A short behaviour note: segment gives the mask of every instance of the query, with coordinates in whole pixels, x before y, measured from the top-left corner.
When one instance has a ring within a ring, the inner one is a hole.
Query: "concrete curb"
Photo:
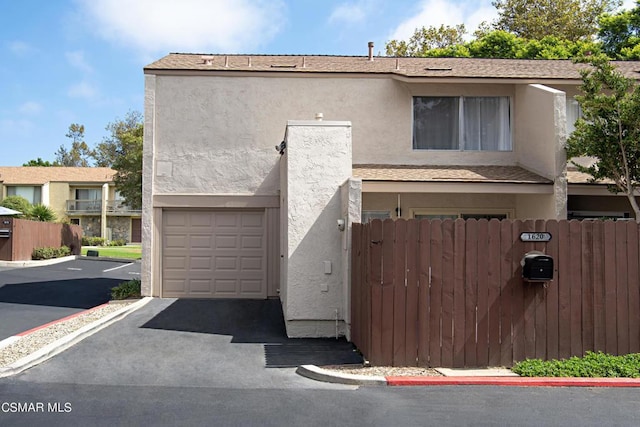
[[[381,376],[371,376],[348,374],[346,373],[342,374],[320,368],[314,365],[302,365],[297,368],[296,373],[300,375],[314,380],[348,385],[371,386],[387,386],[387,380]]]
[[[297,368],[296,373],[307,378],[319,381],[348,385],[369,386],[462,386],[474,385],[495,386],[530,387],[640,387],[640,378],[594,378],[520,377],[515,374],[507,376],[502,372],[497,373],[501,376],[491,376],[491,371],[475,370],[472,376],[435,376],[422,376],[418,377],[400,376],[392,376],[386,377],[345,374],[320,368],[314,365],[303,365]]]
[[[121,258],[109,257],[91,257],[80,255],[70,255],[70,256],[46,260],[36,260],[14,261],[0,261],[0,267],[7,267],[22,268],[46,266],[53,265],[73,260],[82,259],[96,261],[107,261],[127,263],[141,263],[140,259]]]
[[[130,313],[142,307],[154,298],[150,297],[144,297],[139,301],[112,313],[85,326],[68,335],[67,335],[6,367],[0,368],[0,378],[15,375],[41,363],[71,347],[79,342],[127,316]],[[67,318],[49,323],[48,325],[60,322]],[[74,315],[76,316],[94,309],[90,309]],[[32,332],[43,327],[38,327],[26,332]]]
[[[52,265],[69,261],[78,259],[79,255],[71,255],[64,257],[51,259],[49,260],[35,260],[13,261],[0,261],[0,267],[12,267],[21,268],[30,267],[45,266]]]

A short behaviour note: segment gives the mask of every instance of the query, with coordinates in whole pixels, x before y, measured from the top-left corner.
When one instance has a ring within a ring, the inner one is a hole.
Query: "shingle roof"
[[[600,180],[596,182],[592,182],[592,178],[591,175],[579,171],[568,167],[567,174],[567,182],[570,184],[581,184],[604,185],[613,184],[613,180]]]
[[[456,58],[414,58],[376,57],[371,61],[365,56],[293,55],[212,55],[177,53],[172,53],[145,67],[145,72],[152,74],[159,70],[186,71],[222,71],[312,73],[355,73],[386,74],[409,77],[446,78],[487,78],[532,79],[545,80],[549,79],[572,80],[580,79],[579,68],[585,68],[585,64],[576,64],[569,60],[535,60]],[[614,63],[622,73],[629,77],[640,78],[640,61],[619,61]]]
[[[4,184],[26,184],[37,185],[44,184],[48,182],[107,183],[113,181],[113,177],[116,171],[112,169],[104,167],[4,167],[0,167],[0,182],[4,182]]]
[[[353,175],[367,181],[442,182],[470,182],[493,183],[540,184],[549,184],[553,182],[518,166],[425,166],[403,165],[353,165]]]

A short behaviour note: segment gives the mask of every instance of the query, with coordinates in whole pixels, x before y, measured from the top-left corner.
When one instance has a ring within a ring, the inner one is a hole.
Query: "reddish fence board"
[[[4,230],[8,230],[8,237],[0,237],[0,260],[11,261],[18,261],[31,260],[34,249],[45,247],[56,247],[67,246],[72,250],[72,254],[79,256],[81,249],[82,230],[80,226],[66,224],[34,221],[14,218],[12,217],[0,217],[0,229]]]
[[[614,354],[640,351],[640,292],[639,288],[640,236],[638,224],[628,222],[574,221],[464,220],[374,221],[368,224],[354,224],[352,259],[352,340],[371,363],[404,366],[476,367],[501,365],[508,366],[527,357],[563,358],[599,350]],[[520,262],[525,254],[535,249],[554,258],[554,280],[545,283],[523,281]],[[521,242],[521,232],[549,232],[552,236],[551,242]]]

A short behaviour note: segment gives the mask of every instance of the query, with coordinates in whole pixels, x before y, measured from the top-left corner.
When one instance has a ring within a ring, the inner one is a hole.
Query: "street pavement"
[[[74,314],[107,302],[110,298],[110,289],[123,281],[139,278],[140,264],[136,262],[120,262],[85,259],[78,259],[57,264],[39,267],[21,268],[0,268],[0,340],[67,316]]]
[[[638,424],[638,392],[630,389],[471,387],[376,387],[353,389],[328,389],[321,384],[312,382],[304,388],[273,384],[271,388],[246,389],[227,386],[214,387],[111,385],[30,382],[23,379],[0,380],[0,424],[10,426],[144,426],[386,426],[630,426]],[[3,412],[2,405],[7,402],[42,402],[46,408],[40,412]],[[48,410],[50,404],[60,411]]]
[[[200,316],[196,316],[199,324],[192,328],[178,322],[175,327],[162,321],[176,301],[171,299],[156,299],[118,322],[89,337],[52,359],[13,377],[0,379],[0,425],[50,426],[89,425],[96,426],[145,425],[316,426],[402,426],[481,425],[566,426],[637,425],[640,390],[633,388],[562,388],[471,386],[399,387],[357,387],[318,382],[296,375],[295,368],[268,367],[269,346],[283,346],[283,341],[268,339],[263,334],[238,336],[237,331],[213,326]]]

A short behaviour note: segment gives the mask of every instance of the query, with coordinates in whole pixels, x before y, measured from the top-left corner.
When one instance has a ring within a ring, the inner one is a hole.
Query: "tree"
[[[506,58],[511,59],[568,59],[588,53],[595,54],[601,51],[600,45],[592,41],[574,41],[566,40],[553,36],[546,36],[539,40],[526,39],[505,31],[499,30],[488,32],[476,32],[477,38],[466,43],[450,45],[445,47],[435,48],[420,44],[415,44],[416,40],[421,40],[421,33],[418,29],[411,39],[411,44],[401,41],[393,40],[387,44],[387,54],[393,54],[399,56],[442,57]]]
[[[599,28],[598,37],[601,41],[605,52],[610,58],[627,59],[638,59],[640,56],[635,56],[631,53],[640,43],[640,1],[636,1],[636,7],[630,10],[624,10],[615,14],[604,14],[598,19]]]
[[[563,39],[574,41],[589,39],[597,33],[598,18],[601,14],[611,12],[621,5],[619,0],[495,0],[492,4],[498,11],[498,19],[493,25],[495,29],[506,31],[527,39],[541,39],[546,36],[550,35]]]
[[[143,117],[141,113],[136,111],[129,111],[123,120],[117,120],[107,125],[106,129],[112,134],[106,138],[96,147],[95,156],[98,165],[111,167],[117,171],[114,177],[115,187],[123,197],[128,205],[134,209],[140,209],[142,204],[142,161],[143,139]]]
[[[386,44],[386,54],[390,56],[410,56],[414,57],[425,56],[427,51],[437,49],[445,49],[457,45],[463,44],[463,38],[466,33],[466,29],[463,23],[454,27],[442,25],[438,28],[434,27],[423,27],[415,30],[408,42],[404,41],[392,40]]]
[[[39,157],[35,160],[30,160],[26,163],[25,163],[21,166],[30,167],[40,166],[43,167],[49,167],[56,166],[55,164],[50,162],[51,161],[44,161]]]
[[[577,97],[584,115],[576,123],[576,129],[567,141],[567,158],[586,156],[594,158],[594,164],[590,168],[573,163],[580,171],[590,174],[594,182],[600,180],[609,180],[613,183],[608,186],[609,191],[626,195],[636,216],[636,221],[640,223],[640,209],[634,195],[640,181],[640,114],[640,86],[633,80],[625,77],[602,55],[590,59],[591,68],[582,71],[581,95]]]
[[[0,203],[0,207],[1,206],[21,212],[21,216],[20,214],[19,217],[28,217],[30,214],[32,208],[32,204],[25,198],[21,196],[17,195],[6,196]]]
[[[54,164],[61,166],[80,167],[89,167],[90,165],[89,159],[94,156],[93,150],[91,150],[84,140],[84,133],[85,129],[84,125],[76,124],[70,124],[68,133],[65,136],[72,139],[72,144],[71,149],[67,149],[64,145],[61,145],[55,154],[56,158]]]

